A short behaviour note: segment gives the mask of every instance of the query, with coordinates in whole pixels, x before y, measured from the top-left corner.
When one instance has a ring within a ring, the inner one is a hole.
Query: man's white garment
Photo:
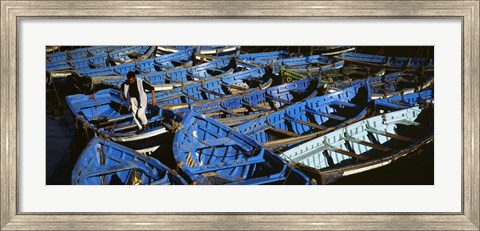
[[[147,125],[148,121],[145,114],[145,110],[147,106],[147,95],[143,87],[143,80],[138,78],[136,78],[136,83],[138,90],[140,98],[140,102],[137,102],[137,99],[133,97],[130,97],[129,90],[129,84],[124,84],[124,91],[123,93],[124,95],[130,103],[131,109],[135,124],[137,125],[139,129],[142,129],[142,125]]]
[[[139,105],[136,98],[135,97],[131,97],[133,98],[130,98],[131,110],[133,117],[133,119],[135,123],[139,129],[142,129],[142,125],[146,125],[148,121],[146,116],[145,113],[145,108],[143,107],[139,107]]]

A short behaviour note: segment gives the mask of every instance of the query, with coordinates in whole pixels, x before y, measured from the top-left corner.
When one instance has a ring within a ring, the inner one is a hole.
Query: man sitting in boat
[[[131,71],[127,75],[127,79],[121,86],[120,94],[122,101],[126,98],[130,105],[131,113],[132,111],[134,121],[138,128],[137,134],[140,133],[148,128],[148,122],[147,118],[145,114],[145,110],[147,106],[147,95],[145,89],[149,90],[152,94],[152,104],[156,106],[155,92],[153,87],[147,84],[141,79],[136,78],[135,72]]]

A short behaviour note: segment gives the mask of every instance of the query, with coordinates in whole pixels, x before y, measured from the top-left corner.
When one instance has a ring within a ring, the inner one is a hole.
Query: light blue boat
[[[389,164],[399,158],[407,155],[429,142],[433,142],[433,107],[423,108],[416,106],[388,113],[372,117],[341,128],[282,152],[280,155],[292,164],[298,167],[305,173],[311,177],[316,179],[318,183],[327,184],[331,183],[343,177],[374,169]]]

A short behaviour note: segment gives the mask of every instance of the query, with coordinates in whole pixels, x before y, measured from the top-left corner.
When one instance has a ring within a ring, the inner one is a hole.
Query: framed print
[[[363,2],[283,1],[128,1],[5,1],[1,0],[1,174],[1,230],[54,229],[243,229],[479,229],[478,181],[479,105],[479,1],[367,1]],[[412,90],[420,98],[423,106],[392,115],[388,108],[399,104],[394,97],[406,103],[411,95],[394,84],[386,84],[386,78],[403,78],[404,83],[420,82],[425,88]],[[414,159],[403,165],[397,165],[407,153],[400,151],[369,162],[375,152],[393,153],[391,144],[409,143],[408,150],[430,153],[424,160]],[[343,95],[330,103],[308,103],[311,87],[302,88],[298,81],[323,87],[321,96]],[[268,92],[268,104],[252,103],[255,90],[280,87],[293,97],[283,99]],[[153,134],[172,143],[167,158],[162,145],[138,147],[137,139]],[[75,94],[61,92],[62,77],[73,83]],[[345,122],[334,124],[343,129],[338,134],[328,129],[329,124],[318,118]],[[106,186],[102,184],[183,184],[172,186]],[[344,74],[339,68],[372,77],[367,81]],[[145,123],[142,113],[132,111],[142,107],[142,101],[162,107],[147,107]],[[402,171],[387,176],[383,166],[391,163]],[[372,88],[376,72],[388,88]],[[358,172],[382,170],[368,180]],[[347,175],[358,176],[336,185],[328,185]],[[213,112],[206,102],[221,103],[221,109]],[[68,150],[77,150],[77,156],[53,155]],[[264,61],[252,57],[269,53],[272,57]],[[365,65],[382,56],[381,65]],[[209,109],[209,117],[194,113]],[[69,122],[61,116],[72,113],[74,117]],[[326,78],[309,78],[316,71]],[[231,109],[232,101],[241,104],[241,108]],[[338,136],[346,144],[334,146]],[[394,72],[396,63],[403,68],[401,72]],[[167,73],[164,78],[147,73]],[[240,95],[245,98],[223,97],[229,94]],[[283,78],[275,83],[268,75]],[[280,112],[284,113],[280,121],[273,117]],[[367,131],[369,135],[358,135],[358,129]],[[189,94],[196,89],[202,92],[197,95]],[[215,184],[241,184],[233,186],[220,186]],[[183,114],[182,107],[193,110]],[[175,89],[184,89],[173,97]],[[163,119],[155,121],[156,112]],[[235,159],[226,154],[236,152]],[[288,60],[298,63],[289,67]],[[320,104],[326,111],[313,107]],[[380,112],[367,111],[373,107]],[[295,102],[295,94],[302,96]],[[298,62],[309,62],[305,67]]]

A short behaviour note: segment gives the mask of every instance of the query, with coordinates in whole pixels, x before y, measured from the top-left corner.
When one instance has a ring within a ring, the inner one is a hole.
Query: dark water
[[[65,102],[65,96],[78,93],[78,90],[68,87],[54,86],[47,86],[47,92],[46,97],[47,101],[46,138],[46,181],[47,185],[70,185],[71,172],[78,157],[90,138],[80,130],[75,130],[75,122]],[[434,151],[433,142],[423,148],[407,157],[399,159],[391,164],[386,166],[351,176],[345,177],[334,184],[347,185],[434,185]],[[358,52],[391,56],[397,56],[433,58],[433,47],[428,48],[410,47],[357,47]],[[307,54],[310,52],[310,47],[293,48],[291,47],[243,47],[242,50],[247,51],[269,51],[281,49],[298,50]],[[167,166],[171,165],[172,158],[163,156],[163,160]]]

